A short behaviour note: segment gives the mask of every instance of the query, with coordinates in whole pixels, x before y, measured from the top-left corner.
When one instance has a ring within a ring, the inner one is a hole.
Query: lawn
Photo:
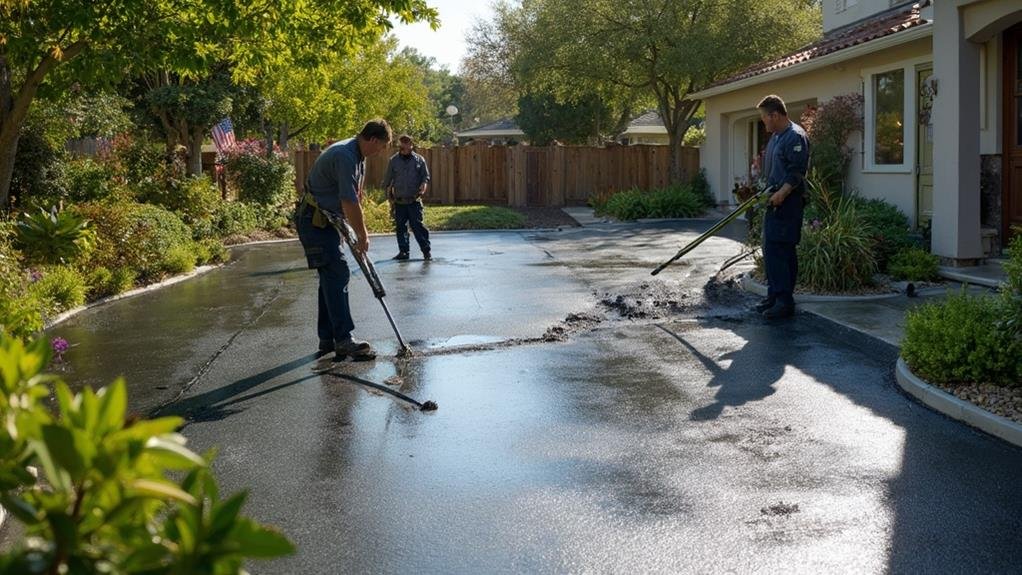
[[[525,227],[526,223],[525,215],[505,207],[477,205],[457,206],[426,206],[425,211],[425,224],[429,230],[449,230],[512,229]],[[365,218],[367,227],[371,233],[387,233],[395,231],[388,204],[367,201],[364,207]]]

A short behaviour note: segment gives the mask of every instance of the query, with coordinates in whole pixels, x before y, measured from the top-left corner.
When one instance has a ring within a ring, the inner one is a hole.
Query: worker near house
[[[757,106],[766,129],[772,134],[767,147],[763,167],[767,185],[774,189],[768,200],[769,204],[764,218],[763,253],[769,295],[754,308],[770,320],[793,316],[795,307],[793,296],[798,273],[797,246],[800,240],[807,191],[805,182],[810,154],[809,142],[805,130],[789,119],[783,99],[775,95],[768,95]]]
[[[408,260],[410,251],[408,227],[410,226],[425,261],[432,260],[428,228],[423,223],[424,211],[422,197],[426,194],[430,178],[429,170],[425,159],[414,151],[414,141],[408,134],[399,136],[399,151],[390,158],[382,186],[387,192],[388,199],[391,203],[399,251],[394,260]]]
[[[310,170],[306,183],[306,191],[296,210],[296,225],[309,268],[317,271],[319,276],[317,329],[320,353],[336,352],[335,361],[350,357],[356,361],[375,359],[375,353],[368,342],[355,340],[352,335],[354,325],[350,311],[348,294],[349,268],[340,247],[341,239],[338,232],[323,215],[322,211],[342,214],[353,229],[357,238],[356,249],[363,254],[369,251],[369,238],[359,201],[362,196],[366,159],[387,149],[392,138],[391,128],[384,119],[376,119],[366,123],[356,137],[334,143],[321,153]]]

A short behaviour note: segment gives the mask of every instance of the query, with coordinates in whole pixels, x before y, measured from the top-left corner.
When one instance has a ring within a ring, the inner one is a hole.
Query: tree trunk
[[[6,125],[0,133],[0,209],[6,207],[10,198],[11,186],[19,136],[19,130],[15,129],[8,129]]]
[[[202,127],[195,127],[192,131],[191,140],[189,143],[188,168],[188,174],[193,176],[202,174],[202,148],[204,131]]]
[[[289,127],[287,122],[285,122],[280,126],[279,135],[279,146],[281,151],[288,151],[289,131]]]

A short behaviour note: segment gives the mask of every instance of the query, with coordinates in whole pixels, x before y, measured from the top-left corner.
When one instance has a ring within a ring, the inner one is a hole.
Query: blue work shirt
[[[403,156],[399,153],[393,155],[390,159],[382,186],[386,190],[393,186],[395,199],[412,200],[418,197],[418,192],[421,185],[430,181],[430,174],[425,159],[414,151],[408,156]]]
[[[322,209],[337,213],[341,212],[340,203],[342,199],[358,203],[358,194],[365,171],[365,160],[359,148],[357,137],[335,143],[326,148],[316,160],[307,177],[307,191],[313,195],[318,205]]]
[[[805,178],[807,173],[810,153],[809,141],[803,128],[791,121],[788,127],[782,131],[772,135],[768,143],[765,162],[767,185],[779,188],[785,183],[791,184],[793,188],[792,196],[805,192]]]

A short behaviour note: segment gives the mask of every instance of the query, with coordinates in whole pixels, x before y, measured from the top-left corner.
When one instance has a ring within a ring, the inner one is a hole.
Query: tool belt
[[[321,228],[325,228],[329,226],[329,222],[322,210],[319,207],[313,195],[307,191],[305,191],[299,203],[299,213],[303,212],[306,208],[311,208],[313,211],[312,223],[314,227]]]

